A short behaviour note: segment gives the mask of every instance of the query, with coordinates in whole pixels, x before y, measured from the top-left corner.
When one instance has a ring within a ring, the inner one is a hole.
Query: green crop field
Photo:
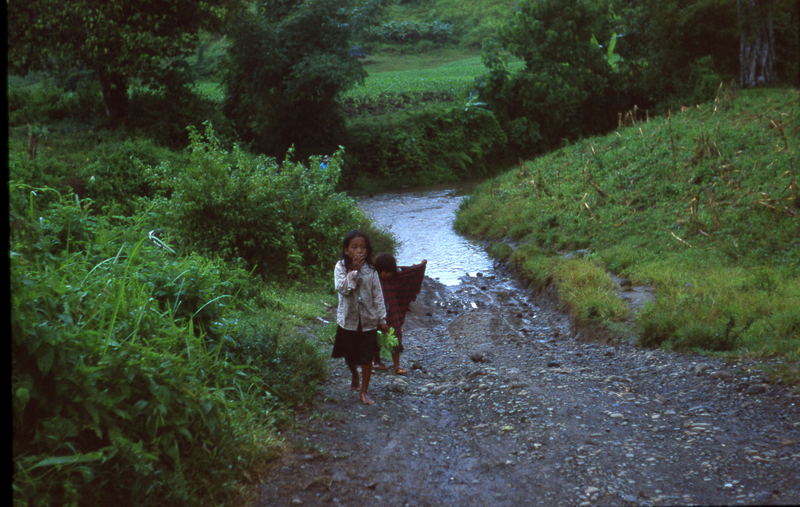
[[[363,84],[355,87],[345,94],[345,98],[360,98],[392,93],[416,94],[426,92],[450,92],[453,97],[464,96],[474,87],[475,78],[487,72],[487,68],[483,64],[479,56],[472,56],[426,68],[413,68],[397,70],[389,70],[370,73]],[[512,69],[519,69],[524,65],[522,61],[512,64]]]
[[[432,53],[431,55],[389,56],[379,56],[365,65],[369,73],[363,84],[354,87],[344,94],[344,100],[359,100],[399,94],[414,96],[425,94],[433,94],[438,98],[452,100],[466,96],[474,87],[476,78],[488,71],[483,64],[480,56],[470,56],[451,61],[446,58],[455,56],[450,54]],[[220,82],[210,81],[197,81],[195,87],[198,92],[215,101],[220,102],[224,99],[224,87]],[[511,70],[520,69],[524,64],[521,60],[510,64]]]

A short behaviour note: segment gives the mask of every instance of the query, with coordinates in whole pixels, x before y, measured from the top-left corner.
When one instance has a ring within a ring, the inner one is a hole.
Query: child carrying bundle
[[[381,253],[374,259],[374,267],[378,271],[386,310],[386,325],[393,329],[398,342],[392,351],[393,367],[395,374],[405,375],[408,371],[400,367],[400,355],[403,351],[402,329],[410,303],[415,300],[421,289],[421,285],[424,278],[427,260],[423,260],[420,264],[398,267],[394,256],[387,253]],[[383,370],[389,369],[381,362],[379,354],[375,354],[373,361],[376,369]]]

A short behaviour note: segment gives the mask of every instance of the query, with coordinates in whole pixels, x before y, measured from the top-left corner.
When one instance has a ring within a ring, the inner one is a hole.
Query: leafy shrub
[[[393,186],[401,181],[406,185],[425,183],[438,183],[485,175],[500,155],[506,139],[492,112],[479,107],[467,108],[440,106],[433,106],[421,111],[400,116],[396,122],[387,122],[383,120],[366,120],[351,127],[346,167],[369,168],[370,174],[346,172],[343,176],[347,185],[358,184],[359,179],[378,177]]]
[[[267,277],[302,279],[314,274],[327,273],[339,255],[339,243],[346,232],[368,221],[352,199],[336,191],[343,152],[335,153],[325,170],[319,168],[317,158],[310,163],[311,167],[291,160],[291,154],[280,164],[268,157],[248,155],[237,147],[230,151],[224,149],[208,126],[204,132],[191,129],[191,162],[185,174],[179,181],[168,211],[171,226],[187,247],[218,255],[230,260],[240,258]]]
[[[204,121],[212,121],[216,127],[218,136],[231,140],[235,136],[231,123],[227,120],[216,103],[211,99],[186,86],[180,86],[156,90],[146,89],[137,90],[132,95],[129,107],[130,113],[126,118],[125,125],[134,134],[149,138],[161,145],[176,149],[185,147],[188,141],[187,125],[199,125]]]
[[[70,83],[60,83],[58,79],[38,74],[24,77],[14,76],[10,77],[7,91],[8,109],[8,126],[22,126],[28,124],[38,125],[69,118],[89,121],[102,115],[103,107],[99,84],[94,80],[82,78]]]
[[[67,196],[32,214],[43,218],[16,226],[12,235],[12,351],[13,361],[15,489],[20,498],[45,503],[106,503],[121,497],[138,498],[145,504],[157,499],[171,505],[232,493],[229,485],[236,477],[229,468],[216,466],[216,460],[233,463],[247,451],[229,430],[225,396],[205,384],[208,371],[231,369],[230,365],[212,362],[187,323],[173,320],[170,314],[152,303],[149,288],[132,277],[141,243],[118,249],[117,254],[91,268],[95,256],[110,246],[101,242],[104,224],[93,219],[79,200]],[[15,221],[31,216],[29,209],[15,209]],[[219,491],[206,491],[207,484],[215,484]],[[81,248],[100,243],[100,250]],[[186,354],[187,349],[194,349],[197,355]]]
[[[85,199],[90,199],[95,213],[109,215],[133,215],[140,199],[171,195],[173,181],[184,162],[184,155],[170,150],[146,138],[128,136],[124,139],[97,137],[83,133],[74,133],[69,136],[77,141],[73,142],[89,145],[79,154],[61,152],[56,135],[52,135],[53,150],[48,149],[31,161],[16,150],[10,155],[9,170],[12,179],[23,181],[33,187],[50,187],[61,193],[73,192]],[[44,142],[51,144],[50,138],[46,138]]]
[[[34,187],[12,179],[9,183],[9,222],[11,237],[16,239],[15,253],[33,259],[42,258],[49,258],[61,251],[75,251],[94,239],[94,229],[99,222],[105,222],[105,218],[96,218],[90,215],[90,201],[82,201],[75,196],[65,196],[50,187]]]
[[[327,370],[326,359],[320,348],[307,339],[296,335],[295,331],[284,325],[282,321],[285,317],[278,311],[266,309],[254,314],[250,312],[239,312],[220,319],[212,325],[211,331],[220,345],[220,352],[225,359],[233,364],[249,366],[252,372],[258,376],[269,397],[285,407],[293,407],[305,405],[312,400],[315,390],[308,387],[317,385],[324,379]]]
[[[438,43],[442,43],[452,41],[454,33],[453,25],[449,23],[437,20],[429,23],[414,21],[392,21],[386,22],[378,26],[373,27],[366,31],[367,40],[400,44],[414,43],[421,41],[429,41]]]
[[[74,333],[64,326],[48,327],[47,335],[39,334],[16,318],[13,326],[14,450],[16,460],[15,489],[19,498],[48,503],[82,503],[103,504],[118,501],[122,498],[138,498],[136,503],[178,505],[210,498],[223,498],[232,494],[231,485],[237,478],[229,467],[219,466],[220,461],[235,464],[238,457],[249,453],[241,438],[228,430],[230,414],[223,396],[205,386],[195,362],[136,343],[129,343],[122,347],[106,348],[97,333]],[[34,317],[18,305],[14,312],[21,318]]]
[[[147,168],[161,164],[164,167],[177,169],[180,165],[182,157],[146,138],[137,137],[121,141],[103,142],[85,154],[86,163],[81,166],[75,178],[84,191],[83,195],[92,199],[98,211],[108,214],[123,215],[132,215],[135,210],[137,197],[155,197],[166,190],[159,182],[153,181],[152,174]]]
[[[65,118],[74,107],[77,101],[74,93],[70,93],[59,87],[49,78],[36,83],[22,87],[10,87],[7,92],[9,119],[9,126],[24,125],[30,123],[37,124]]]
[[[239,138],[250,145],[254,151],[282,157],[293,146],[302,157],[335,150],[341,136],[344,124],[336,99],[349,87],[363,80],[366,74],[357,58],[350,54],[352,26],[347,11],[335,0],[318,0],[313,2],[288,2],[276,11],[272,4],[257,4],[256,12],[239,15],[228,33],[232,36],[225,79],[226,95],[224,111],[234,124]]]
[[[12,181],[9,188],[11,210],[12,373],[14,497],[19,504],[104,504],[177,505],[220,504],[235,498],[243,470],[256,464],[276,445],[275,425],[284,421],[287,408],[307,401],[324,370],[318,350],[286,328],[286,311],[258,309],[258,285],[247,272],[197,255],[178,258],[142,241],[142,219],[129,218],[116,227],[108,218],[92,216],[85,200]],[[259,315],[258,325],[220,331],[220,323],[233,322],[250,304],[249,312]]]

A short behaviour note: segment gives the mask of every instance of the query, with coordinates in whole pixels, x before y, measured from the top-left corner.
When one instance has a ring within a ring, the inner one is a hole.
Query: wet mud
[[[288,449],[263,477],[254,505],[462,505],[615,505],[800,504],[800,393],[768,382],[755,365],[591,341],[585,336],[577,340],[567,318],[504,275],[465,277],[460,285],[446,286],[428,278],[406,321],[403,364],[410,372],[405,376],[376,371],[369,390],[376,405],[363,405],[349,388],[349,373],[341,360],[331,360],[329,378],[320,389],[318,405],[298,416],[296,428],[287,435]]]

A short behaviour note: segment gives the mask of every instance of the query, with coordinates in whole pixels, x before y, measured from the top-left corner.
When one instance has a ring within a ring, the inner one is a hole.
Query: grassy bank
[[[494,240],[493,254],[507,260],[540,287],[552,285],[578,325],[594,326],[613,336],[634,335],[640,344],[732,356],[781,358],[794,365],[788,375],[797,381],[800,352],[800,127],[797,104],[800,97],[797,89],[762,89],[743,92],[722,87],[715,102],[689,107],[660,118],[648,119],[634,113],[625,117],[626,125],[605,136],[586,139],[530,161],[482,185],[460,210],[455,227],[461,232]],[[632,283],[655,287],[656,299],[635,315],[617,298],[610,272],[629,278]],[[633,317],[634,327],[625,324]]]

